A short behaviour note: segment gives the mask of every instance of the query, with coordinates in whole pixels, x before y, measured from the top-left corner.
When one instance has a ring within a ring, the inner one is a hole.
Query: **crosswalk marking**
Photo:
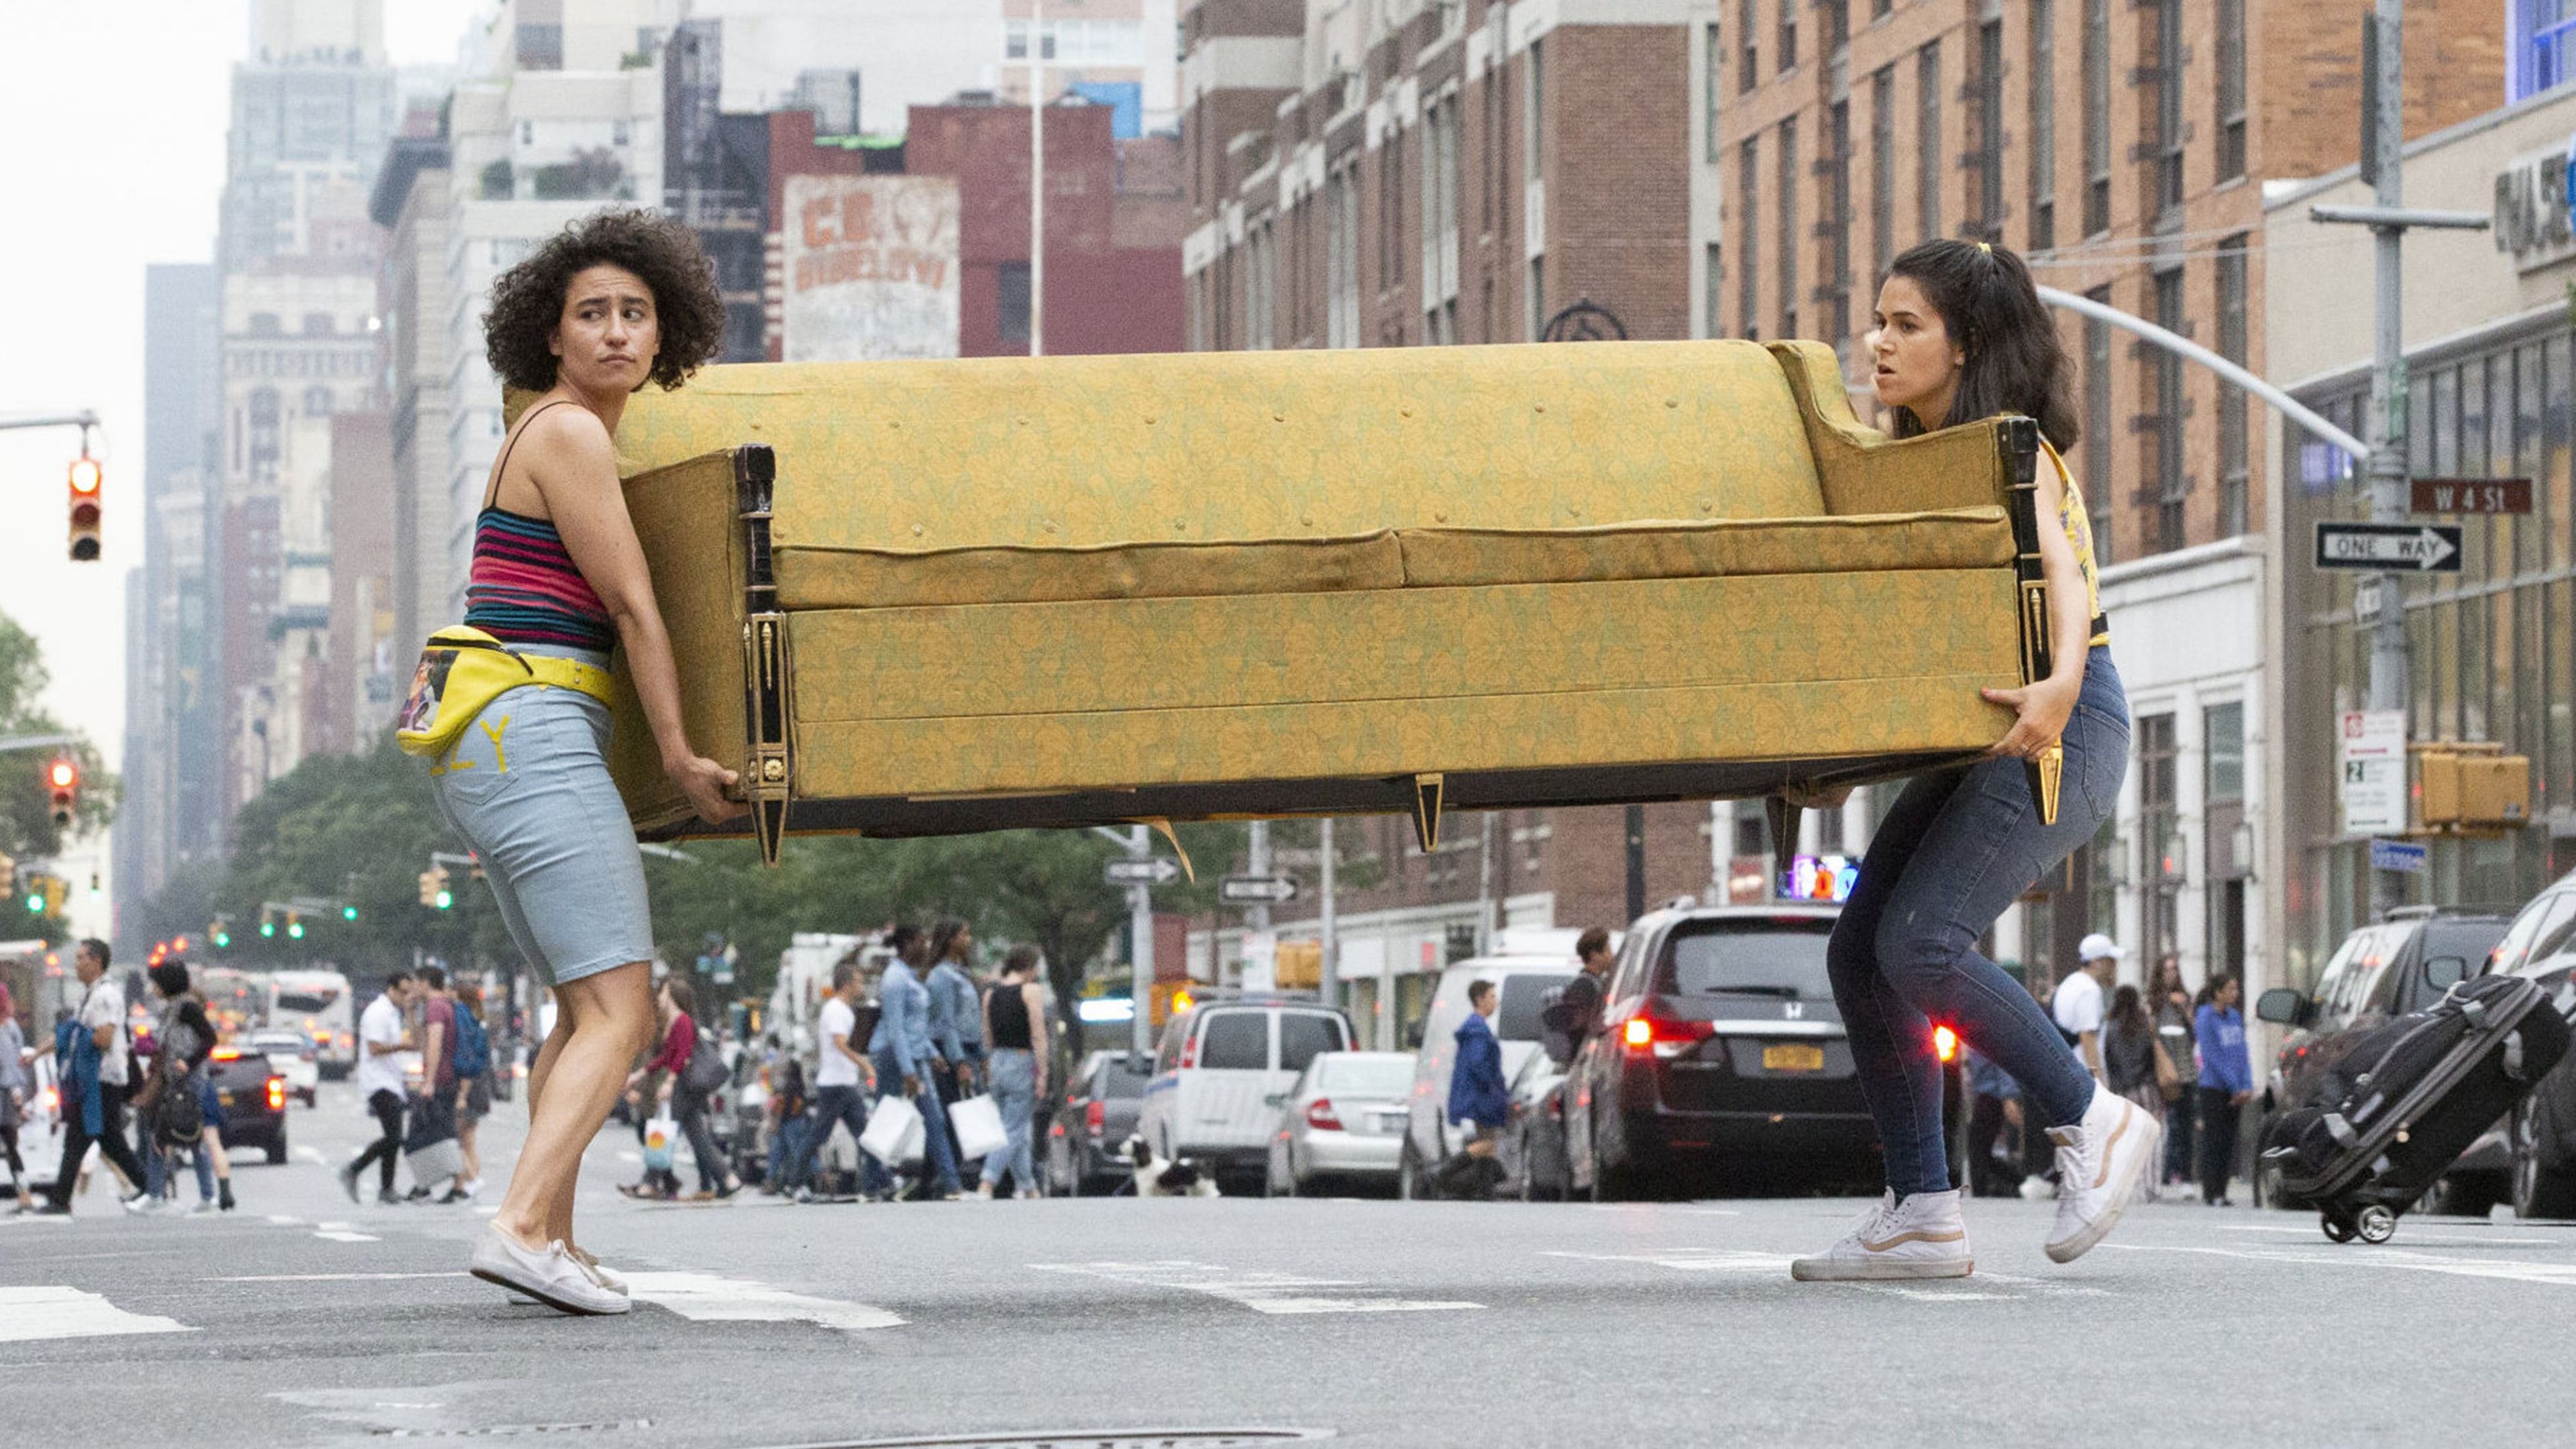
[[[323,1240],[346,1243],[380,1242],[379,1236],[356,1231],[353,1224],[343,1221],[327,1221],[318,1224],[313,1236]]]
[[[1556,1250],[1544,1251],[1541,1256],[1589,1261],[1643,1263],[1686,1272],[1737,1272],[1786,1273],[1792,1260],[1790,1255],[1731,1250],[1684,1247],[1658,1253],[1638,1254],[1621,1254]]]
[[[10,1342],[196,1331],[164,1316],[140,1314],[117,1308],[103,1296],[64,1286],[0,1286],[0,1342]]]
[[[2340,1266],[2435,1273],[2476,1278],[2519,1281],[2548,1286],[2576,1286],[2576,1263],[2483,1259],[2421,1253],[2387,1246],[2346,1249],[2325,1247],[2303,1250],[2250,1248],[2240,1249],[2109,1243],[2103,1247],[2130,1252],[2161,1252],[2214,1256],[2292,1266]]]
[[[459,1278],[468,1276],[463,1270],[420,1272],[362,1272],[228,1276],[208,1278],[200,1281],[226,1283],[339,1282]]]
[[[1385,1291],[1344,1280],[1320,1279],[1282,1273],[1237,1269],[1185,1259],[1130,1263],[1110,1262],[1032,1265],[1036,1270],[1102,1278],[1114,1281],[1201,1293],[1274,1315],[1448,1311],[1482,1309],[1484,1304],[1467,1301],[1406,1299],[1379,1295]],[[1357,1294],[1318,1295],[1316,1289],[1359,1289]]]
[[[631,1272],[624,1274],[633,1300],[655,1304],[694,1321],[749,1321],[806,1322],[847,1333],[902,1326],[906,1320],[886,1310],[870,1305],[791,1292],[754,1281],[692,1272]]]

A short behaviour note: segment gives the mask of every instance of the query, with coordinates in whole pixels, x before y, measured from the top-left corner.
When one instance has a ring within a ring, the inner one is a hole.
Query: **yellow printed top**
[[[2107,646],[2110,640],[2101,602],[2092,532],[2086,505],[2063,459],[2054,446],[2043,438],[2042,446],[2059,474],[2062,486],[2057,518],[2073,549],[2087,589],[2089,612],[2096,628],[2089,643],[2094,647]]]

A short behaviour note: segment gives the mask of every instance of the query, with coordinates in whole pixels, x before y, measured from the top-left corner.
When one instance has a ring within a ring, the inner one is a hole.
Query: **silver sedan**
[[[1318,1053],[1287,1094],[1268,1151],[1267,1190],[1271,1195],[1298,1195],[1318,1177],[1391,1183],[1397,1175],[1415,1060],[1410,1052],[1353,1052]]]

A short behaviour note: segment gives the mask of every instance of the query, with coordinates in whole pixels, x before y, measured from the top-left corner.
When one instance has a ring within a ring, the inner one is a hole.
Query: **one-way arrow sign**
[[[1220,900],[1227,903],[1285,903],[1294,899],[1299,891],[1294,878],[1283,876],[1234,876],[1224,878],[1220,883]]]
[[[2393,524],[2319,521],[2316,526],[2315,566],[2322,569],[2373,571],[2455,572],[2461,571],[2462,528],[2455,525]]]
[[[1146,859],[1126,858],[1113,858],[1104,862],[1104,879],[1107,884],[1121,886],[1140,884],[1157,885],[1168,884],[1180,877],[1180,866],[1171,858],[1155,857]]]

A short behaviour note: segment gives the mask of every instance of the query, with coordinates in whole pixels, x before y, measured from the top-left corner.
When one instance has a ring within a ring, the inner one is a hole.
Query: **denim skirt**
[[[432,765],[435,798],[442,817],[478,856],[508,931],[527,962],[555,986],[652,957],[652,936],[641,857],[629,817],[607,769],[611,716],[607,705],[577,691],[531,683],[495,697],[467,727],[456,745]],[[519,652],[573,658],[605,669],[608,659],[594,651],[522,645]]]

